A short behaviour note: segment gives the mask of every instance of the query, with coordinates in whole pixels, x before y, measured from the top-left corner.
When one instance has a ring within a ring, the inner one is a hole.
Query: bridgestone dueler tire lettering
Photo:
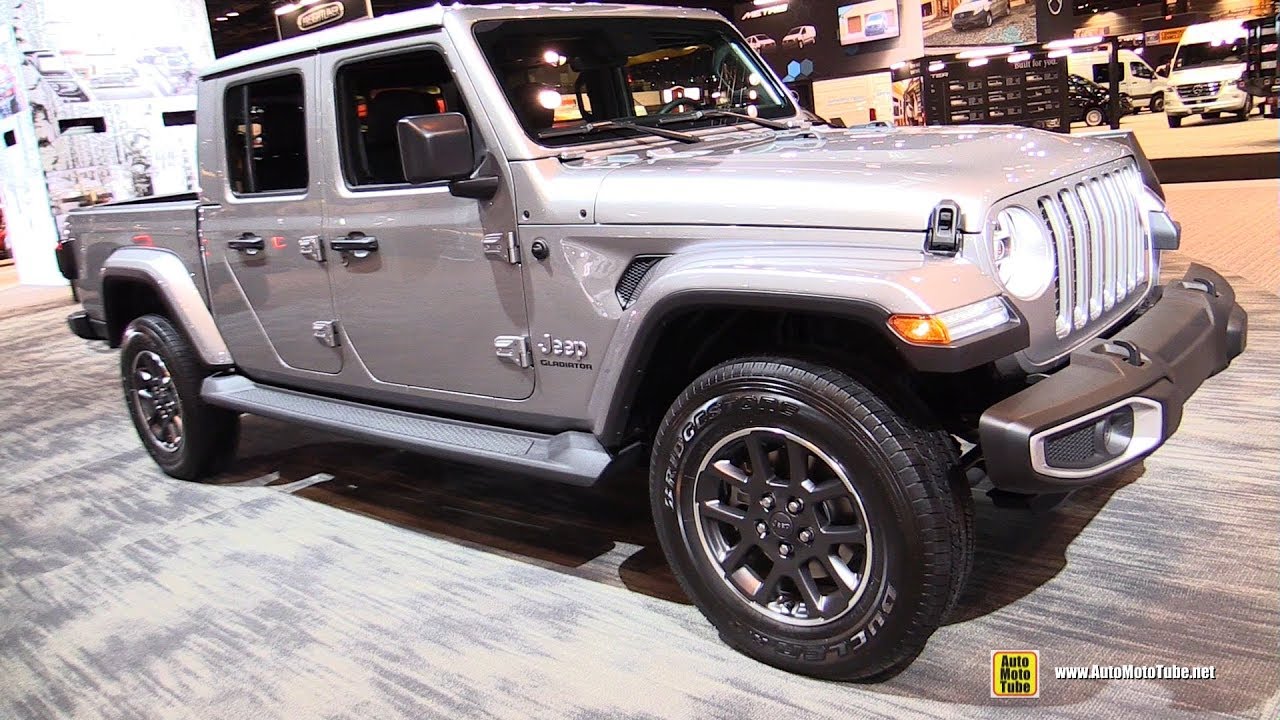
[[[651,503],[659,539],[680,585],[730,646],[758,660],[786,670],[828,679],[873,680],[888,678],[911,663],[954,605],[972,562],[972,496],[954,471],[955,451],[949,435],[921,427],[848,375],[824,366],[782,358],[737,360],[718,366],[695,380],[674,402],[657,432],[650,467]],[[846,613],[822,623],[799,626],[781,622],[751,606],[723,580],[719,569],[691,539],[698,535],[686,531],[693,506],[692,483],[706,450],[734,431],[752,427],[774,427],[804,438],[840,464],[864,503],[874,545],[866,589]]]

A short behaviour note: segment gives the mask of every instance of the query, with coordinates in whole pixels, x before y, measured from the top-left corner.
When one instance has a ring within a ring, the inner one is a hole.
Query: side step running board
[[[323,429],[376,443],[490,468],[508,470],[579,486],[592,486],[613,459],[591,433],[571,432],[546,435],[386,409],[261,385],[241,376],[206,377],[200,395],[209,404],[229,409]]]

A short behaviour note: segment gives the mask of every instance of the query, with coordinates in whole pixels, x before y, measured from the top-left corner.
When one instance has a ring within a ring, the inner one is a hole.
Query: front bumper
[[[960,17],[952,16],[951,23],[953,29],[960,30],[981,27],[985,27],[986,23],[984,14],[980,12]]]
[[[1247,315],[1237,303],[1230,284],[1211,269],[1194,263],[1182,279],[1164,286],[1160,300],[1109,339],[1101,339],[1072,353],[1068,366],[986,410],[979,421],[979,436],[989,478],[998,489],[1021,493],[1061,493],[1092,484],[1138,462],[1159,447],[1179,427],[1184,404],[1206,379],[1227,367],[1246,347]],[[1117,452],[1103,437],[1110,413],[1129,413],[1129,444]],[[1071,455],[1071,462],[1059,459]]]
[[[1200,114],[1208,112],[1239,112],[1247,105],[1248,94],[1234,87],[1226,87],[1219,91],[1218,95],[1192,98],[1183,98],[1176,90],[1171,90],[1166,93],[1165,114],[1180,115]]]

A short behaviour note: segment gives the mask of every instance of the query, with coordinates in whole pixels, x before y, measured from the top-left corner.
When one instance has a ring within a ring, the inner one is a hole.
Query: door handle
[[[251,254],[255,254],[265,249],[265,243],[261,237],[248,233],[244,233],[238,238],[228,241],[227,245],[231,249]]]
[[[357,258],[367,257],[369,253],[375,252],[379,249],[377,238],[372,236],[368,236],[358,232],[353,232],[344,238],[330,240],[330,247],[333,251],[341,253],[350,253]]]

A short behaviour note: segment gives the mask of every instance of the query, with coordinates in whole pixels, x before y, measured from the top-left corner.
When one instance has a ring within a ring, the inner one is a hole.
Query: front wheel
[[[990,28],[993,24],[993,15],[991,11],[987,11],[985,17],[985,27]]]
[[[655,441],[651,465],[651,499],[658,536],[675,575],[691,599],[731,646],[758,660],[786,670],[829,679],[856,680],[881,679],[902,670],[918,655],[957,597],[972,554],[971,495],[952,487],[955,458],[950,437],[907,418],[850,376],[825,367],[783,359],[739,360],[710,369],[683,392],[665,416]]]
[[[1245,103],[1242,109],[1236,114],[1237,120],[1242,121],[1247,121],[1249,114],[1253,111],[1254,102],[1252,96],[1247,96]]]
[[[151,456],[166,474],[180,479],[197,480],[215,473],[233,459],[238,439],[239,414],[206,404],[200,397],[200,386],[207,373],[186,338],[164,316],[144,315],[132,321],[125,329],[121,353],[121,368],[125,400],[138,435]]]
[[[1105,122],[1105,115],[1100,109],[1092,108],[1085,113],[1084,120],[1087,126],[1095,127],[1101,125]]]
[[[1149,105],[1150,111],[1154,114],[1163,112],[1164,108],[1164,102],[1162,94],[1156,94],[1151,99]]]

